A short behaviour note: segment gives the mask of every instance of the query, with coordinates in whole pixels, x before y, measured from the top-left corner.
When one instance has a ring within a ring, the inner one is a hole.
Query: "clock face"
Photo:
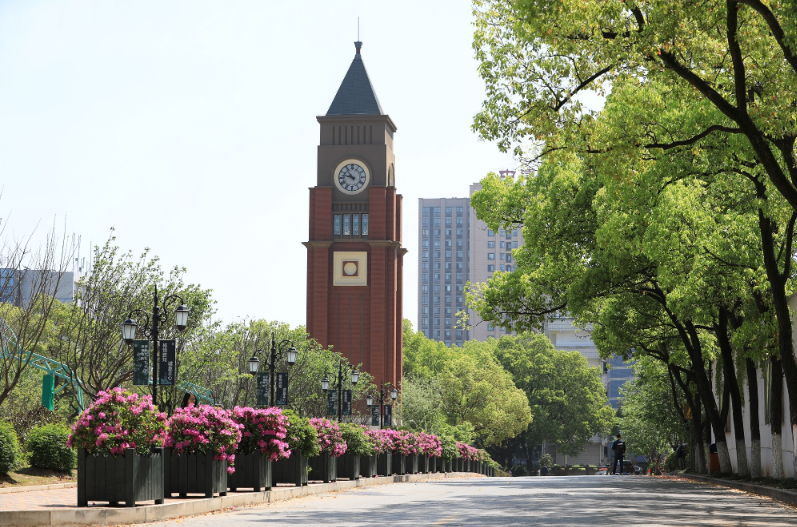
[[[354,194],[360,191],[366,184],[368,179],[366,171],[363,167],[356,163],[349,163],[342,166],[339,170],[337,176],[337,181],[340,189],[345,192]]]

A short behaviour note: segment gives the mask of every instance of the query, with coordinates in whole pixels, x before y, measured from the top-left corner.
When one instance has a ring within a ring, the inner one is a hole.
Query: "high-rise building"
[[[419,252],[418,319],[419,329],[430,339],[460,346],[471,337],[468,330],[457,326],[457,313],[465,309],[464,288],[469,279],[469,243],[471,219],[475,217],[470,208],[470,198],[419,199]]]

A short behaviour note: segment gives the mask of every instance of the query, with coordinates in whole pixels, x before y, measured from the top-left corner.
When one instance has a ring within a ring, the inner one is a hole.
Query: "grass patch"
[[[0,474],[0,488],[22,486],[43,485],[65,483],[75,482],[76,471],[72,470],[69,474],[55,471],[27,466],[6,474]]]

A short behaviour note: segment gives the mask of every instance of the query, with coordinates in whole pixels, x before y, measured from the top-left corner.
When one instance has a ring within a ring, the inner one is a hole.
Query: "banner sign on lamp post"
[[[276,405],[285,406],[288,404],[288,372],[282,373],[276,373],[276,392],[275,397],[276,401]]]
[[[173,386],[175,384],[176,362],[176,342],[173,338],[169,340],[162,340],[159,342],[160,346],[159,355],[159,376],[158,385],[169,385]]]
[[[352,415],[352,390],[343,390],[343,398],[342,405],[343,403],[342,411],[342,415]]]
[[[258,372],[257,377],[257,406],[269,406],[270,390],[270,372]]]
[[[150,374],[150,344],[148,340],[133,340],[133,357],[134,361],[133,370],[133,384],[136,386],[148,386]]]

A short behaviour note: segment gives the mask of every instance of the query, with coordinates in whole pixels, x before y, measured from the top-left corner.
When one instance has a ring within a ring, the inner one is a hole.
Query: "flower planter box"
[[[419,473],[430,473],[430,461],[429,456],[422,455],[418,456]]]
[[[235,461],[235,472],[227,476],[228,480],[229,490],[236,492],[241,488],[253,489],[254,491],[271,490],[272,486],[272,463],[268,455],[264,455],[260,451],[256,451],[249,454],[236,454]]]
[[[429,471],[430,473],[434,473],[438,471],[437,465],[438,463],[438,458],[433,456],[429,456],[428,461],[429,467]]]
[[[163,449],[155,447],[150,455],[137,455],[134,449],[126,449],[124,454],[119,456],[94,455],[86,453],[85,449],[79,448],[77,462],[77,506],[86,507],[89,501],[107,502],[111,505],[122,503],[129,507],[135,506],[136,502],[154,500],[156,504],[164,503],[164,491],[163,480],[164,466]]]
[[[449,473],[453,472],[453,464],[454,464],[452,459],[443,459],[441,458],[440,462],[442,463],[441,472]]]
[[[337,459],[326,453],[321,453],[320,455],[309,459],[308,464],[311,470],[310,471],[309,479],[314,480],[323,480],[324,483],[328,483],[337,481]]]
[[[405,475],[407,471],[407,456],[397,453],[392,456],[392,473],[399,475]]]
[[[415,474],[419,472],[419,455],[407,455],[406,468],[406,473],[411,474]]]
[[[361,456],[359,461],[360,465],[360,477],[376,477],[378,472],[377,466],[378,460],[377,454],[372,456]]]
[[[280,483],[287,483],[296,485],[298,487],[308,485],[308,458],[302,453],[298,451],[293,451],[288,459],[281,459],[272,464],[272,477],[273,485]]]
[[[345,478],[351,480],[358,480],[360,477],[360,468],[361,458],[352,454],[346,453],[337,459],[337,478]]]
[[[183,497],[190,493],[204,494],[206,498],[217,494],[224,497],[227,493],[228,461],[214,459],[214,454],[173,454],[171,448],[164,448],[164,489],[166,497],[170,497],[175,493]]]
[[[393,471],[392,452],[388,452],[377,455],[377,475],[382,476],[388,476],[394,473]]]

